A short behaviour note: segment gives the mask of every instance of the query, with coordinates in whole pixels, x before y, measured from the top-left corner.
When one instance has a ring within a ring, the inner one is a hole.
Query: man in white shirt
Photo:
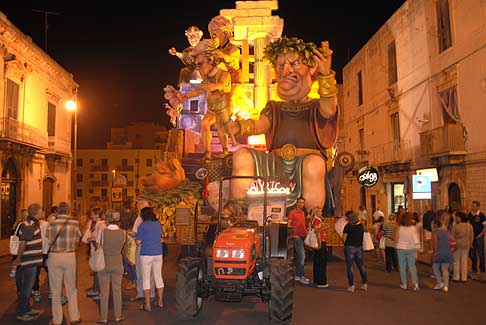
[[[384,220],[384,214],[380,209],[378,206],[376,210],[373,214],[373,222],[375,223],[381,218],[379,217],[383,217]]]

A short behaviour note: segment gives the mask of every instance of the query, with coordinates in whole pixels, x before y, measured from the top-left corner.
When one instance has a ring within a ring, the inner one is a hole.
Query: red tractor
[[[243,296],[252,295],[260,297],[262,301],[268,303],[270,320],[278,322],[289,322],[292,317],[294,282],[294,254],[293,229],[289,228],[286,221],[276,222],[267,217],[267,192],[265,187],[263,202],[262,227],[255,221],[241,221],[223,230],[221,225],[222,209],[222,189],[224,180],[238,178],[259,178],[243,176],[231,176],[220,178],[219,207],[218,224],[209,228],[205,243],[199,243],[198,253],[194,256],[186,256],[179,259],[176,280],[176,304],[178,316],[183,319],[194,319],[202,308],[203,300],[213,294],[217,300],[236,302],[243,300]]]

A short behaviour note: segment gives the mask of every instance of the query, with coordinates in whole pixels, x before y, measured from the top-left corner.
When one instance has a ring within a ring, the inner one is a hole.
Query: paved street
[[[456,324],[463,320],[469,325],[484,324],[484,308],[486,284],[478,282],[470,282],[466,284],[451,283],[449,294],[430,290],[434,283],[434,279],[430,278],[431,266],[419,264],[419,272],[421,288],[420,292],[404,291],[398,288],[399,277],[397,272],[386,274],[381,263],[373,252],[365,254],[369,280],[369,291],[350,293],[345,290],[346,286],[345,265],[341,258],[337,258],[328,264],[329,289],[317,289],[296,284],[294,305],[293,324],[368,324]],[[164,278],[166,285],[165,303],[166,307],[149,313],[138,310],[139,303],[128,302],[128,298],[135,291],[124,291],[124,314],[126,318],[125,324],[244,324],[267,324],[267,306],[256,298],[246,297],[242,303],[228,303],[218,302],[211,298],[204,303],[203,309],[197,320],[182,322],[175,319],[175,259],[178,252],[177,246],[170,246],[169,258],[164,261]],[[15,287],[14,280],[8,277],[10,267],[9,258],[4,257],[0,259],[0,295],[4,302],[0,307],[0,324],[21,324],[15,320]],[[83,245],[78,262],[78,285],[81,316],[84,324],[94,324],[97,318],[98,308],[96,303],[84,296],[85,290],[91,283]],[[49,324],[50,310],[46,295],[47,288],[43,285],[43,302],[36,308],[42,308],[45,312],[39,320],[30,324]],[[311,275],[312,262],[308,262],[306,266],[307,276]],[[335,255],[340,256],[342,249],[336,249]],[[66,305],[64,312],[68,314]]]

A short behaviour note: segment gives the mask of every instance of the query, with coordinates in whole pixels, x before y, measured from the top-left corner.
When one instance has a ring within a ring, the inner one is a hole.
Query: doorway
[[[448,187],[448,203],[450,208],[453,209],[458,209],[460,208],[462,204],[461,199],[461,192],[459,186],[455,183],[450,183]]]
[[[46,214],[46,218],[50,213],[53,205],[53,192],[55,179],[48,177],[44,179],[43,184],[43,208]]]
[[[9,158],[3,167],[1,185],[0,189],[1,201],[1,231],[0,235],[1,239],[9,238],[14,225],[16,221],[17,211],[16,212],[17,204],[17,179],[18,181],[17,173],[17,169],[14,162],[12,158]]]

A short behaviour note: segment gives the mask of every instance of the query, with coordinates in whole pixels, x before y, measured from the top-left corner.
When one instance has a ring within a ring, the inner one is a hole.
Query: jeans
[[[314,284],[319,285],[323,285],[327,284],[327,276],[326,272],[327,264],[327,248],[326,243],[322,242],[319,250],[314,251],[313,262],[313,276]]]
[[[362,279],[362,283],[365,284],[368,282],[367,275],[364,265],[363,256],[363,247],[361,246],[357,247],[353,246],[344,246],[344,253],[346,262],[346,266],[349,286],[354,286],[354,281],[353,264],[356,263]]]
[[[137,278],[136,274],[135,265],[133,265],[129,263],[127,258],[125,257],[123,257],[124,268],[125,270],[128,274],[129,280],[132,282],[136,282]]]
[[[438,284],[443,283],[444,287],[448,287],[449,281],[449,269],[450,263],[434,263],[432,264],[435,277]]]
[[[472,270],[475,274],[478,270],[478,257],[479,259],[479,271],[481,272],[485,272],[485,265],[484,244],[484,237],[478,238],[480,239],[474,238],[474,239],[472,247],[470,251],[470,255],[472,263]]]
[[[417,249],[397,249],[397,253],[399,265],[400,277],[402,285],[407,286],[407,268],[409,269],[412,280],[416,284],[418,284],[418,277],[416,268],[415,257],[417,253]]]
[[[18,274],[20,271],[19,281],[20,279],[20,284],[16,311],[17,315],[23,315],[31,310],[30,303],[30,299],[32,291],[32,288],[34,284],[37,267],[35,266],[31,266],[29,267],[18,267],[17,272]]]
[[[35,281],[32,289],[35,291],[38,291],[39,289],[39,278],[41,269],[44,268],[45,271],[48,276],[48,269],[46,261],[47,261],[47,254],[43,254],[43,265],[38,267],[37,268],[35,279]],[[47,276],[47,280],[48,282],[48,278]]]
[[[387,272],[391,272],[393,265],[393,268],[398,269],[398,265],[397,258],[396,248],[387,246],[385,246],[385,256],[386,270]]]
[[[305,240],[300,237],[295,237],[294,247],[295,249],[295,256],[296,276],[300,277],[304,276],[305,272],[304,270],[305,258],[305,252],[304,241]]]

